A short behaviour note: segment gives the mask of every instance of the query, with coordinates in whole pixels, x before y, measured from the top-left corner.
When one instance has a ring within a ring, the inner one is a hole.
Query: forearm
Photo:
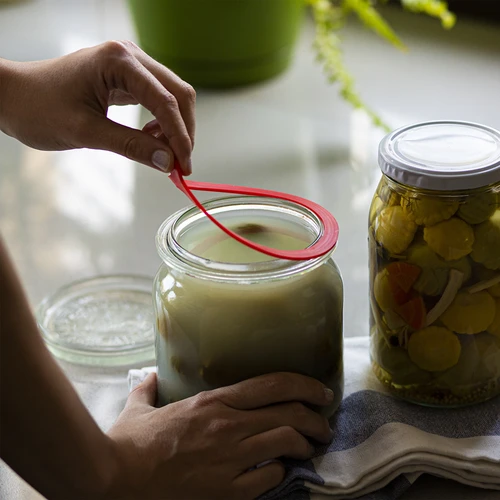
[[[8,134],[7,109],[7,101],[11,98],[9,90],[11,85],[14,68],[13,63],[4,59],[0,58],[0,131]]]
[[[115,463],[110,439],[97,426],[79,399],[73,388],[47,350],[39,334],[26,299],[0,238],[0,449],[1,458],[35,488],[50,499],[79,499],[98,498],[104,494],[115,473]]]

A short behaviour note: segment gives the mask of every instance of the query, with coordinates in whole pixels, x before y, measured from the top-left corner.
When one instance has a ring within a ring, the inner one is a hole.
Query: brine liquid
[[[273,258],[246,246],[232,238],[212,223],[208,222],[193,230],[185,232],[180,239],[180,244],[187,250],[194,254],[212,261],[239,264],[260,262],[273,260]],[[224,224],[231,230],[253,242],[279,250],[301,250],[306,248],[314,241],[314,236],[305,227],[301,227],[288,221],[278,221],[264,216],[252,218],[249,224],[248,218],[238,217],[231,217],[228,221],[224,220]]]

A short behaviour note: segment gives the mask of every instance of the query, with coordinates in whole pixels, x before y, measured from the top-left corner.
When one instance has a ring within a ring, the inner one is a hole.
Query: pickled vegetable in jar
[[[316,378],[332,389],[335,395],[334,403],[323,412],[330,416],[341,401],[343,392],[342,333],[343,288],[341,276],[330,252],[316,259],[301,261],[275,259],[245,246],[224,233],[195,207],[177,213],[165,221],[158,231],[157,248],[163,263],[157,274],[154,285],[156,319],[156,354],[158,373],[158,400],[162,405],[194,395],[198,392],[232,384],[258,375],[280,371],[296,372]],[[313,244],[323,231],[321,220],[306,208],[291,202],[272,199],[246,196],[221,198],[204,204],[211,214],[230,229],[256,243],[281,250],[301,250]]]
[[[370,294],[370,325],[372,366],[377,377],[394,394],[406,400],[429,406],[456,407],[483,401],[500,394],[500,132],[491,128],[471,123],[450,121],[422,123],[397,130],[382,139],[379,150],[379,164],[383,174],[372,202],[369,219]]]

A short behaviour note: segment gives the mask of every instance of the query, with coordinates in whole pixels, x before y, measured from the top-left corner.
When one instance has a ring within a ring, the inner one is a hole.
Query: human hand
[[[327,419],[304,405],[309,404],[326,406],[333,401],[333,393],[317,380],[297,374],[277,373],[257,377],[234,385],[199,394],[191,398],[157,409],[153,407],[156,396],[156,375],[152,374],[131,392],[124,410],[109,433],[114,445],[119,471],[107,498],[117,499],[165,499],[186,500],[209,499],[241,500],[252,499],[278,485],[284,478],[284,466],[274,459],[285,456],[300,459],[309,459],[315,451],[306,437],[325,443],[331,440],[331,432]],[[274,461],[251,470],[256,466],[270,460]]]
[[[173,167],[173,153],[180,163],[183,173],[187,175],[191,173],[191,154],[194,142],[195,126],[195,92],[193,88],[168,69],[151,58],[131,42],[110,41],[91,48],[87,48],[59,58],[42,61],[23,63],[0,60],[0,129],[29,146],[43,150],[60,150],[86,148],[109,150],[159,170],[170,171]],[[140,131],[115,123],[106,117],[109,105],[141,104],[156,117],[148,124]]]

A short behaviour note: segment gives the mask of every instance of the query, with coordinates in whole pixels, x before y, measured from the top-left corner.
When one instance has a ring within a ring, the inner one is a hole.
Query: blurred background
[[[345,332],[347,336],[368,334],[366,217],[373,190],[378,179],[377,144],[385,132],[373,126],[365,114],[355,110],[338,95],[338,85],[328,83],[313,49],[315,26],[310,10],[302,8],[302,0],[188,0],[178,1],[136,0],[30,0],[0,2],[0,53],[3,58],[24,61],[54,57],[111,39],[129,39],[151,46],[146,48],[197,80],[197,136],[194,157],[194,179],[271,188],[303,196],[325,205],[337,218],[341,228],[336,258],[345,279]],[[170,213],[188,204],[165,176],[110,153],[84,150],[58,153],[34,151],[0,134],[0,225],[33,304],[66,282],[96,274],[123,272],[153,275],[160,263],[154,245],[155,230]],[[363,99],[392,128],[413,122],[438,119],[469,120],[500,128],[500,31],[498,1],[450,1],[450,9],[456,8],[459,20],[452,30],[444,30],[436,19],[402,10],[398,1],[391,2],[380,11],[409,49],[402,53],[351,17],[340,33],[345,62]],[[150,117],[137,107],[112,108],[110,118],[132,126],[142,126]]]
[[[320,203],[333,213],[340,224],[340,239],[335,255],[345,282],[345,336],[368,335],[368,280],[367,217],[370,201],[380,175],[377,163],[377,144],[386,131],[374,126],[364,111],[356,110],[339,95],[339,86],[328,82],[313,46],[317,26],[309,9],[299,0],[0,0],[0,57],[22,61],[51,58],[112,39],[129,39],[137,42],[197,87],[197,137],[193,159],[195,180],[263,187],[300,195]],[[165,218],[188,203],[164,175],[111,153],[83,150],[56,153],[35,151],[0,133],[0,229],[34,306],[46,295],[73,280],[106,273],[133,273],[154,276],[160,262],[154,243],[156,230]],[[500,129],[500,3],[494,0],[449,0],[449,7],[459,17],[454,29],[444,30],[439,20],[402,10],[397,0],[379,8],[409,50],[400,51],[364,27],[353,14],[339,33],[345,63],[363,100],[392,128],[420,121],[450,119],[474,121]],[[151,118],[137,106],[111,109],[111,119],[139,128]],[[27,498],[14,487],[5,498]],[[100,423],[105,427],[111,423],[102,413]],[[467,498],[462,487],[456,497]]]

